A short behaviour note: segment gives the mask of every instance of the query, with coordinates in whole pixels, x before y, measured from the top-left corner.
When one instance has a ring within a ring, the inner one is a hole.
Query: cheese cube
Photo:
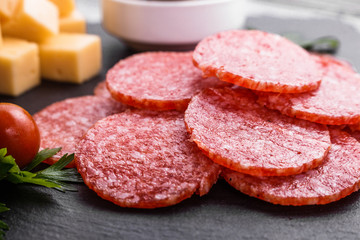
[[[7,21],[11,18],[12,18],[15,13],[18,9],[20,9],[22,2],[22,0],[0,0],[0,20],[3,22]]]
[[[75,10],[69,16],[60,18],[60,32],[75,33],[86,33],[86,23],[85,18],[79,11]]]
[[[46,0],[23,0],[23,4],[22,7],[16,15],[11,19],[7,22],[3,24],[3,32],[4,36],[8,36],[25,39],[30,41],[39,42],[43,41],[47,38],[56,34],[59,32],[59,23],[58,10],[56,6],[52,3]]]
[[[59,12],[59,16],[61,17],[65,17],[70,15],[75,9],[75,1],[73,0],[49,0],[52,2],[58,7]]]
[[[40,44],[40,51],[41,73],[42,77],[52,80],[64,82],[81,83],[96,75],[101,70],[101,41],[99,37],[95,35],[68,33],[60,33],[60,34],[50,38]]]
[[[40,72],[39,53],[37,44],[28,42],[24,40],[9,38],[4,37],[3,41],[3,45],[0,49],[0,94],[4,94],[13,96],[17,96],[37,85],[40,84]]]

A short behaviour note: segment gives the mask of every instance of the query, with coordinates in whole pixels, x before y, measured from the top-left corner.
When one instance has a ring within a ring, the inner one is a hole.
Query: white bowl
[[[246,0],[180,0],[176,1],[172,0],[164,1],[134,0],[102,0],[102,17],[103,27],[111,34],[121,39],[130,46],[138,50],[185,50],[192,49],[200,40],[209,35],[225,30],[241,28],[245,20],[246,4]]]

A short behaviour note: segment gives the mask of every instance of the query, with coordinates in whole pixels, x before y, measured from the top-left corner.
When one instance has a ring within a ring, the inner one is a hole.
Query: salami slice
[[[312,56],[318,61],[318,67],[324,72],[324,77],[321,86],[313,92],[297,94],[279,94],[258,92],[259,99],[259,103],[264,105],[269,108],[278,110],[283,114],[323,124],[335,125],[350,124],[354,124],[360,121],[360,75],[353,70],[346,64],[340,61],[334,59],[330,61],[328,56]]]
[[[94,91],[94,95],[97,96],[108,98],[112,98],[112,97],[106,86],[106,82],[104,81],[101,82],[95,87]]]
[[[109,115],[123,111],[127,108],[122,104],[110,99],[94,96],[82,96],[84,97],[71,98],[52,104],[35,114],[33,117],[39,128],[41,139],[40,149],[62,147],[62,150],[51,158],[44,161],[49,164],[52,164],[59,160],[62,155],[75,152],[75,146],[79,140],[95,122]],[[74,167],[74,161],[66,167]]]
[[[306,51],[300,47],[286,39],[277,35],[254,30],[233,30],[216,34],[203,39],[197,46],[193,54],[193,58],[194,64],[202,70],[205,76],[216,76],[221,80],[251,89],[256,90],[270,92],[292,93],[305,92],[317,89],[321,81],[321,75],[314,61]]]
[[[250,90],[244,89],[218,88],[220,89],[206,89],[192,99],[185,113],[185,122],[188,130],[191,134],[193,140],[204,153],[215,162],[233,170],[257,176],[275,176],[296,174],[318,166],[326,155],[330,147],[330,137],[326,126],[298,119],[288,117],[275,111],[264,108],[256,103],[256,98]]]
[[[345,68],[349,70],[349,71],[356,72],[355,68],[347,61],[343,59],[337,58],[331,55],[325,54],[317,54],[313,53],[316,59],[315,60],[317,64],[321,64],[319,65],[325,67],[330,67],[333,65],[337,65]],[[322,69],[321,71],[323,71]]]
[[[152,208],[163,207],[176,204],[185,199],[190,197],[196,192],[200,195],[206,194],[218,178],[220,171],[220,166],[214,163],[204,155],[190,139],[184,125],[183,114],[175,111],[157,112],[146,110],[130,110],[122,113],[113,115],[99,121],[90,129],[78,145],[76,153],[76,164],[79,171],[88,187],[94,190],[99,196],[123,207],[142,208]]]
[[[332,146],[323,164],[317,168],[298,175],[283,177],[264,177],[260,178],[228,170],[223,170],[223,175],[226,181],[235,188],[246,194],[275,204],[288,205],[303,205],[326,204],[340,199],[358,190],[360,186],[360,143],[358,142],[347,133],[337,129],[330,129]]]
[[[213,77],[209,78],[203,78],[200,70],[193,66],[192,61],[192,52],[149,52],[136,54],[121,61],[108,71],[106,81],[108,88],[115,99],[125,104],[139,108],[155,110],[167,110],[174,109],[184,111],[186,108],[192,96],[199,92],[204,88],[224,85],[224,83]]]

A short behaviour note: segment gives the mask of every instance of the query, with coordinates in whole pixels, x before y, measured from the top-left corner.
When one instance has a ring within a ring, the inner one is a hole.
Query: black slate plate
[[[35,186],[0,183],[0,201],[7,204],[11,211],[1,214],[1,219],[7,222],[11,228],[6,234],[6,239],[154,239],[360,239],[360,193],[355,193],[337,202],[322,206],[289,207],[274,205],[245,195],[233,189],[220,179],[207,196],[201,197],[195,196],[172,207],[150,210],[128,209],[122,208],[102,199],[82,184],[75,184],[79,192],[63,193],[53,190]],[[34,113],[53,102],[70,97],[91,94],[96,84],[104,79],[106,71],[120,59],[133,53],[120,42],[104,33],[100,25],[90,25],[89,32],[101,35],[103,42],[104,66],[101,74],[83,85],[62,84],[45,81],[38,87],[18,98],[0,96],[0,101],[13,102],[26,108],[30,113]],[[247,26],[278,33],[300,33],[306,39],[313,39],[321,36],[330,35],[338,37],[342,42],[337,56],[347,59],[360,70],[360,35],[352,27],[336,21],[324,20],[294,20],[265,17],[248,18]]]

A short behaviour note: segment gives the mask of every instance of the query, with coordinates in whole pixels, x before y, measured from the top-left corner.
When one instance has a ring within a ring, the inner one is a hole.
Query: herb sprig
[[[328,54],[335,54],[338,50],[340,45],[340,41],[335,37],[331,36],[325,36],[321,37],[308,41],[303,40],[298,34],[293,34],[287,33],[289,34],[284,34],[282,35],[295,43],[299,45],[306,50],[312,52],[323,54],[327,53]]]
[[[2,239],[5,233],[5,231],[9,230],[9,229],[8,225],[4,222],[0,220],[0,239]],[[4,212],[9,210],[10,209],[6,207],[5,204],[0,203],[0,213]]]
[[[324,36],[313,39],[309,41],[308,40],[304,40],[303,36],[297,33],[287,32],[280,35],[284,37],[295,43],[303,48],[308,51],[311,52],[322,54],[336,54],[340,46],[340,40],[337,38],[333,36]],[[249,26],[245,29],[251,30],[255,30],[258,29],[250,26]]]
[[[42,170],[32,172],[38,165],[46,159],[53,156],[61,150],[61,148],[45,149],[39,152],[34,158],[32,162],[21,170],[11,155],[7,155],[7,148],[0,148],[0,181],[7,181],[15,184],[28,183],[56,189],[60,191],[75,191],[77,190],[67,183],[69,182],[78,183],[83,181],[76,169],[64,169],[64,167],[74,160],[74,154],[66,154],[58,161],[54,164]],[[0,220],[0,240],[4,237],[5,231],[9,229],[8,225],[4,222]],[[10,210],[2,203],[0,203],[0,213]]]

